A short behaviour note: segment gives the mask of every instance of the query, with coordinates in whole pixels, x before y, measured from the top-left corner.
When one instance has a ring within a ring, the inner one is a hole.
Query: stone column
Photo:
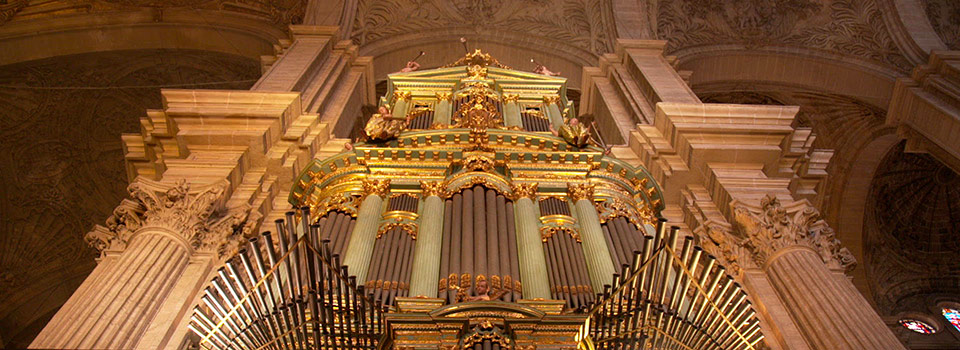
[[[366,281],[366,275],[370,262],[382,213],[383,198],[389,191],[389,180],[364,180],[363,185],[365,197],[358,210],[356,223],[343,257],[343,264],[349,267],[350,274],[356,276],[358,281]]]
[[[438,101],[435,107],[434,112],[434,122],[444,124],[450,124],[452,117],[452,93],[447,92],[445,93],[437,93],[436,96]]]
[[[517,248],[520,272],[520,278],[523,284],[522,295],[523,299],[531,299],[540,298],[551,299],[546,259],[541,243],[541,238],[538,228],[539,218],[533,200],[537,192],[537,183],[530,184],[516,184],[513,189],[515,198],[514,205],[515,211]]]
[[[555,130],[559,130],[564,124],[564,118],[561,110],[559,104],[561,100],[559,96],[543,96],[543,103],[545,108],[545,112],[552,126]]]
[[[520,114],[520,107],[518,101],[520,95],[512,94],[506,94],[503,99],[504,100],[503,109],[504,125],[507,127],[515,126],[522,127],[522,122]]]
[[[442,182],[435,182],[431,183],[421,182],[421,185],[425,199],[421,209],[419,229],[416,241],[413,264],[411,271],[409,295],[413,297],[423,296],[430,298],[436,298],[439,284],[440,263],[441,259],[444,204],[443,200],[440,196],[444,190]]]
[[[568,184],[568,191],[576,209],[575,214],[581,230],[581,246],[584,251],[589,276],[595,292],[602,293],[604,285],[612,283],[613,274],[617,272],[606,243],[600,223],[599,216],[593,203],[593,185],[578,184],[580,185]]]
[[[841,247],[832,230],[819,218],[819,214],[811,207],[805,205],[789,214],[775,197],[768,196],[762,199],[760,208],[747,205],[735,200],[732,204],[736,221],[742,229],[745,239],[735,243],[748,251],[750,256],[741,259],[750,259],[763,268],[775,290],[812,348],[821,349],[905,349],[900,342],[849,280],[837,277],[830,268],[852,268],[854,262],[849,251]]]
[[[85,239],[98,249],[112,251],[107,263],[99,265],[78,290],[45,327],[31,345],[32,348],[58,348],[71,349],[86,348],[123,349],[136,347],[152,320],[168,311],[163,307],[174,291],[193,254],[228,253],[236,249],[244,232],[252,230],[249,206],[231,209],[224,209],[226,181],[207,186],[196,191],[190,191],[189,185],[183,181],[171,186],[140,178],[128,188],[134,200],[125,200],[107,221],[107,227],[98,226]]]

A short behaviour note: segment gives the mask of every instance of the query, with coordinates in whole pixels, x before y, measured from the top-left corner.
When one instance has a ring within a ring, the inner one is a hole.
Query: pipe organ
[[[566,98],[565,79],[514,70],[478,50],[447,66],[435,69],[392,74],[379,112],[364,129],[368,136],[330,158],[313,160],[296,179],[288,200],[299,210],[276,222],[275,233],[250,238],[249,247],[219,271],[191,324],[206,348],[510,348],[636,348],[755,349],[763,338],[748,298],[714,259],[658,219],[664,205],[660,188],[646,169],[611,157],[593,140],[595,131],[577,121],[573,105]]]

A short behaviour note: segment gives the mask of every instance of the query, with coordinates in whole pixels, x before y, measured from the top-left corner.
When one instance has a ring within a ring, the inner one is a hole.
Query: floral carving
[[[883,21],[883,16],[876,0],[835,0],[825,6],[821,0],[802,0],[780,1],[752,0],[726,1],[720,0],[667,0],[658,4],[658,36],[669,40],[669,50],[674,51],[683,48],[704,45],[737,44],[752,48],[770,46],[798,46],[827,51],[884,63],[905,71],[910,69],[911,65],[898,49]]]
[[[761,201],[760,209],[736,201],[732,203],[735,219],[744,236],[742,240],[732,240],[728,244],[735,244],[747,249],[756,264],[762,266],[779,250],[794,246],[806,246],[818,252],[830,268],[843,268],[846,272],[852,270],[856,263],[851,252],[840,245],[833,230],[821,219],[819,214],[813,207],[806,205],[792,213],[788,213],[775,196],[767,195]]]
[[[163,228],[176,233],[195,250],[213,252],[222,257],[235,253],[242,240],[253,233],[253,229],[259,218],[258,214],[251,214],[251,208],[247,205],[228,209],[223,207],[225,182],[211,185],[200,191],[190,192],[190,185],[183,180],[170,187],[148,180],[141,179],[127,187],[133,200],[125,200],[106,221],[106,226],[99,226],[85,236],[85,240],[96,249],[102,251],[106,249],[124,249],[131,239],[144,228],[153,227]]]

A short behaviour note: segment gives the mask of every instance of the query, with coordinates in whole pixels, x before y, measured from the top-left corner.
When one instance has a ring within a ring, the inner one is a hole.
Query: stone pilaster
[[[593,185],[577,185],[569,184],[568,189],[571,200],[574,204],[576,218],[581,230],[582,247],[585,255],[588,272],[594,292],[601,293],[605,284],[612,284],[613,274],[617,273],[603,234],[598,213],[593,202]]]
[[[515,197],[514,202],[516,226],[517,248],[520,271],[520,278],[523,285],[522,296],[526,299],[551,299],[545,253],[541,247],[541,239],[537,224],[539,220],[533,199],[536,195],[537,189],[537,184],[522,184],[513,186]]]
[[[99,265],[91,275],[48,324],[30,346],[36,348],[93,348],[116,349],[137,347],[147,328],[156,318],[166,318],[168,323],[176,322],[168,314],[179,314],[190,310],[179,300],[167,306],[171,293],[177,293],[177,284],[186,283],[201,284],[206,275],[196,276],[194,281],[185,281],[184,272],[189,268],[191,257],[208,257],[206,261],[232,254],[257,222],[248,205],[232,208],[225,208],[226,181],[200,187],[192,191],[184,180],[172,185],[141,179],[128,187],[133,200],[125,201],[107,221],[107,227],[98,227],[86,236],[86,240],[99,250],[105,253],[106,263]]]
[[[356,224],[345,251],[344,250],[343,264],[349,267],[350,274],[356,276],[358,281],[366,281],[366,275],[371,259],[383,208],[383,199],[389,192],[389,180],[363,181],[363,186],[365,197],[358,211]]]
[[[415,297],[423,296],[436,299],[439,285],[439,276],[442,247],[442,238],[444,202],[441,197],[443,190],[442,182],[427,183],[421,182],[425,199],[420,211],[420,224],[415,247],[413,264],[411,270],[409,295]]]
[[[790,208],[784,208],[776,197],[768,196],[762,199],[758,208],[735,200],[731,205],[742,235],[729,238],[730,250],[736,251],[740,261],[755,264],[765,271],[772,286],[813,349],[904,349],[900,342],[849,280],[830,271],[840,269],[850,270],[855,262],[849,251],[841,247],[833,232],[819,216],[818,212],[803,201],[797,202]]]

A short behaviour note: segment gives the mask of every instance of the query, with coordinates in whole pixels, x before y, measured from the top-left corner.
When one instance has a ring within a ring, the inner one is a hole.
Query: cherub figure
[[[487,280],[482,278],[478,278],[475,288],[476,295],[472,296],[465,296],[462,301],[482,301],[497,300],[501,298],[506,292],[500,291],[490,291]]]
[[[414,61],[408,61],[405,67],[400,70],[399,73],[406,73],[416,71],[420,69],[420,64]]]
[[[550,76],[560,76],[561,72],[554,72],[548,69],[548,68],[541,64],[537,64],[537,65],[533,71],[533,73]]]

